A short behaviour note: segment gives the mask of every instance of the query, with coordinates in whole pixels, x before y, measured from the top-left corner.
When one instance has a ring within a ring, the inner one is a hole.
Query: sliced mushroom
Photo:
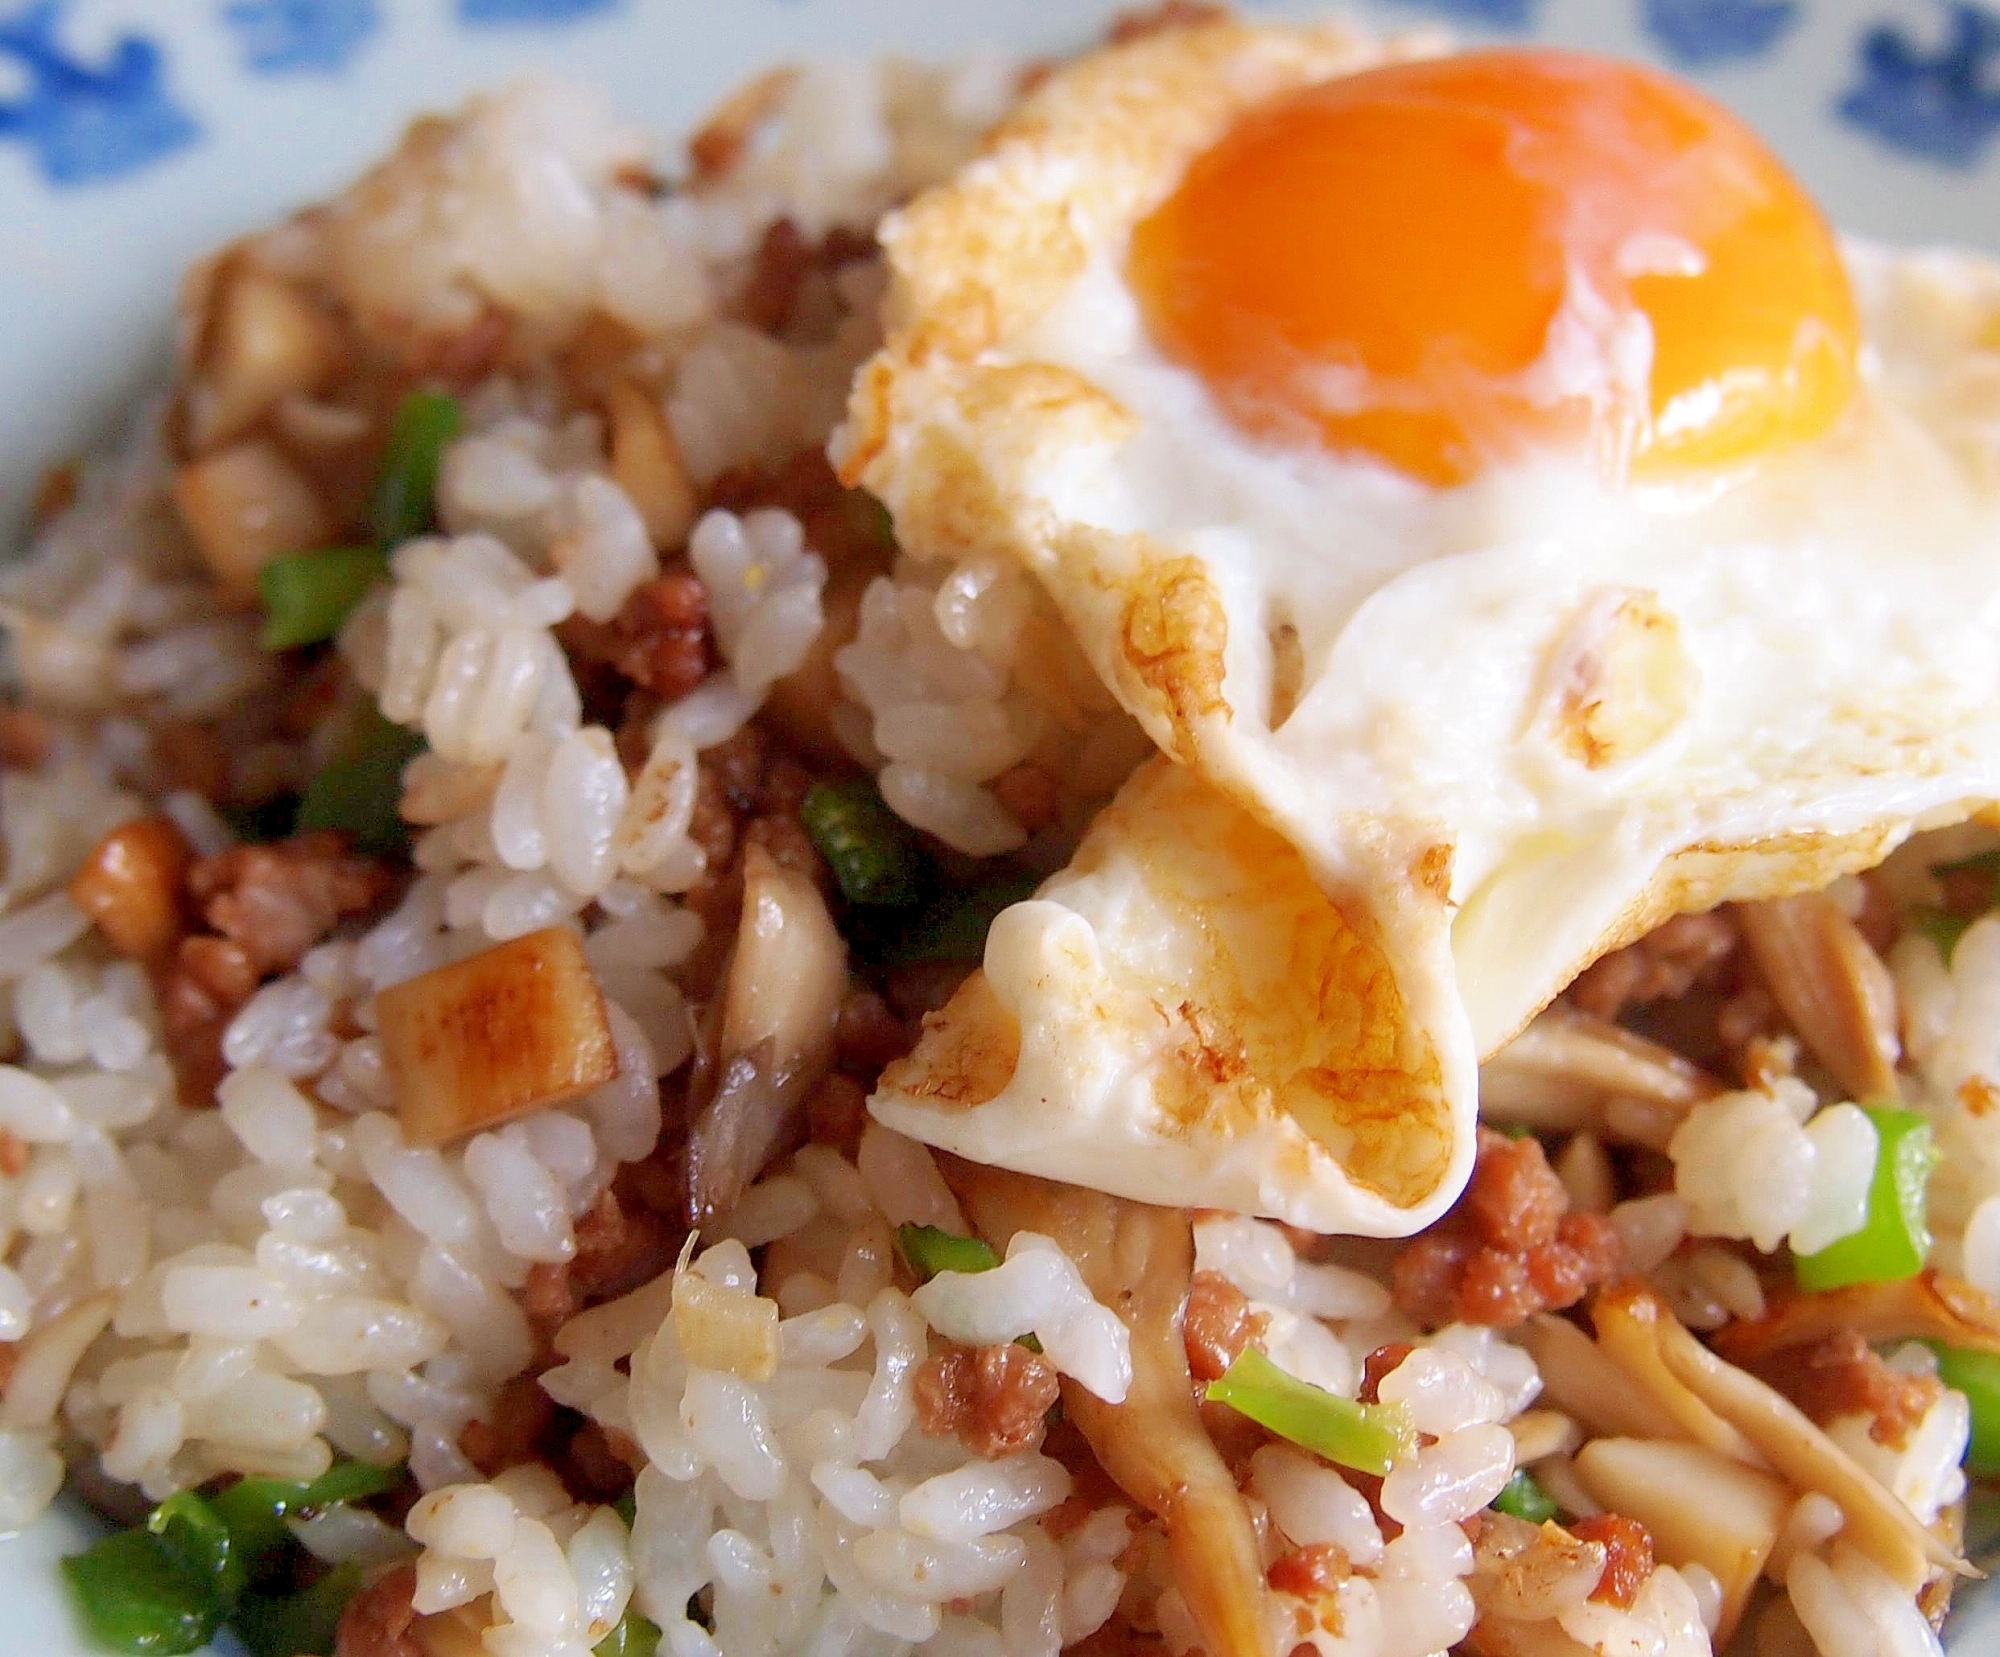
[[[1886,966],[1833,898],[1823,892],[1743,904],[1734,913],[1761,976],[1780,1008],[1809,1048],[1853,1098],[1875,1098],[1895,1094],[1895,1067],[1901,1051],[1894,984]]]
[[[1591,1308],[1599,1348],[1662,1408],[1677,1430],[1665,1436],[1684,1438],[1725,1457],[1753,1466],[1763,1461],[1749,1439],[1721,1417],[1684,1384],[1665,1363],[1660,1350],[1662,1322],[1674,1317],[1660,1298],[1635,1284],[1624,1284],[1604,1293]]]
[[[1490,1122],[1522,1124],[1546,1132],[1605,1131],[1604,1106],[1614,1098],[1636,1099],[1678,1114],[1723,1090],[1721,1082],[1675,1052],[1610,1022],[1558,1004],[1547,1009],[1505,1047],[1486,1060],[1480,1071],[1480,1115]]]
[[[712,1010],[689,1088],[689,1134],[686,1153],[688,1223],[700,1223],[730,1208],[767,1163],[797,1131],[807,1095],[832,1062],[836,1015],[846,983],[845,948],[816,886],[808,877],[777,862],[763,847],[753,844],[746,849],[741,919],[721,995]]]
[[[1761,1319],[1733,1322],[1711,1336],[1711,1347],[1734,1364],[1757,1364],[1771,1355],[1852,1329],[1871,1344],[1907,1339],[1936,1339],[1958,1347],[2000,1354],[2000,1305],[1961,1279],[1929,1269],[1915,1277],[1896,1281],[1858,1284],[1835,1290],[1791,1295]]]
[[[198,551],[215,575],[221,595],[228,602],[247,605],[256,601],[258,572],[271,558],[324,545],[335,533],[335,521],[309,481],[274,443],[249,438],[179,468],[171,490],[178,513]]]
[[[1723,1589],[1721,1621],[1715,1632],[1718,1645],[1729,1640],[1746,1607],[1793,1501],[1785,1481],[1690,1442],[1601,1437],[1582,1447],[1573,1463],[1578,1477],[1593,1498],[1609,1509],[1637,1520],[1651,1532],[1659,1558],[1676,1567],[1696,1562],[1713,1573]]]
[[[1162,1520],[1177,1583],[1211,1657],[1264,1657],[1264,1576],[1259,1547],[1248,1506],[1200,1420],[1186,1357],[1180,1321],[1193,1269],[1193,1231],[1187,1214],[952,1159],[950,1179],[975,1227],[999,1249],[1020,1229],[1050,1235],[1075,1261],[1092,1292],[1126,1322],[1132,1334],[1133,1381],[1124,1402],[1113,1406],[1065,1378],[1063,1408],[1122,1490]]]
[[[1582,1330],[1565,1318],[1541,1313],[1524,1325],[1517,1337],[1535,1361],[1544,1381],[1542,1396],[1577,1419],[1593,1434],[1650,1438],[1681,1437],[1676,1421],[1648,1391],[1634,1385],[1631,1377]]]
[[[343,354],[340,330],[326,313],[295,286],[238,258],[225,258],[213,281],[210,313],[187,394],[188,442],[197,454],[241,436],[283,397],[320,391],[340,368]]]
[[[1769,1464],[1798,1490],[1821,1492],[1841,1508],[1845,1521],[1842,1533],[1911,1594],[1919,1590],[1936,1568],[1961,1573],[1967,1568],[1949,1545],[1923,1528],[1912,1513],[1796,1407],[1764,1382],[1711,1353],[1662,1306],[1657,1307],[1658,1350],[1665,1366],[1715,1413],[1747,1437]]]

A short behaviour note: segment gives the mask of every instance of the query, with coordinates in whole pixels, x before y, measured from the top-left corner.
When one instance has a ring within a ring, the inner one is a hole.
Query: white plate
[[[985,44],[1051,50],[1087,40],[1112,8],[1098,0],[414,0],[0,0],[0,408],[0,546],[44,468],[99,432],[162,367],[174,285],[187,261],[217,242],[334,188],[387,146],[409,116],[533,67],[605,84],[625,109],[670,139],[737,78],[776,59],[831,52],[942,55]],[[1379,0],[1350,8],[1384,23],[1443,16],[1474,32],[1536,37],[1651,59],[1689,75],[1754,121],[1845,228],[1898,240],[2000,245],[2000,11],[1946,0]],[[87,1531],[68,1510],[0,1547],[1,1651],[88,1657],[53,1566]],[[1963,1589],[1950,1643],[1957,1654],[2000,1650],[2000,1593]]]

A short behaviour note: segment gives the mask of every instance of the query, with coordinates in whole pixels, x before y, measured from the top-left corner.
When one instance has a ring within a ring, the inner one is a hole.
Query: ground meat
[[[1736,927],[1725,910],[1673,917],[1631,945],[1607,955],[1585,970],[1571,987],[1567,997],[1583,1011],[1613,1020],[1629,1008],[1683,995],[1696,986],[1717,984],[1741,941]]]
[[[912,1034],[882,996],[872,990],[854,986],[845,994],[839,1008],[835,1036],[837,1061],[844,1070],[870,1081],[888,1064],[908,1052],[912,1044]]]
[[[1352,1573],[1351,1563],[1345,1550],[1335,1543],[1314,1543],[1296,1549],[1280,1557],[1267,1570],[1267,1581],[1271,1589],[1305,1599],[1321,1598],[1334,1592]]]
[[[350,1599],[340,1616],[334,1642],[334,1657],[427,1657],[423,1646],[410,1632],[417,1617],[412,1604],[416,1583],[415,1565],[400,1565]]]
[[[802,874],[824,888],[831,887],[831,872],[795,814],[773,814],[755,816],[744,827],[742,838],[745,846],[756,845],[764,849],[780,866]]]
[[[566,648],[586,661],[605,664],[630,681],[668,701],[683,695],[708,676],[712,657],[706,589],[698,577],[685,568],[671,569],[636,588],[608,624],[573,617],[557,630]]]
[[[1590,1599],[1629,1610],[1654,1568],[1653,1539],[1643,1523],[1611,1512],[1574,1520],[1565,1527],[1579,1540],[1601,1543],[1608,1553],[1604,1572]]]
[[[645,1465],[645,1455],[631,1439],[614,1429],[608,1430],[587,1419],[569,1438],[561,1469],[566,1487],[589,1500],[609,1503],[632,1487],[637,1471]]]
[[[1032,835],[1055,822],[1059,813],[1059,790],[1055,779],[1042,767],[1024,763],[1011,768],[993,781],[992,790],[999,803]]]
[[[859,1080],[834,1072],[822,1078],[807,1096],[805,1108],[808,1138],[811,1142],[836,1148],[844,1155],[851,1156],[857,1148],[867,1120],[866,1105],[867,1090]]]
[[[671,1268],[685,1233],[666,1222],[643,1196],[636,1202],[622,1202],[616,1192],[608,1188],[575,1225],[576,1253],[567,1263],[540,1262],[530,1267],[523,1291],[522,1308],[531,1321],[550,1331],[590,1305],[620,1297]]]
[[[1821,1425],[1843,1415],[1864,1414],[1871,1418],[1870,1437],[1894,1451],[1904,1448],[1910,1434],[1944,1391],[1936,1376],[1910,1375],[1893,1370],[1857,1331],[1847,1328],[1808,1346],[1777,1353],[1757,1372]]]
[[[0,1391],[4,1391],[6,1387],[11,1381],[19,1356],[19,1343],[9,1342],[0,1342]]]
[[[1482,1132],[1477,1165],[1465,1195],[1444,1220],[1400,1251],[1391,1274],[1398,1305],[1411,1316],[1434,1327],[1454,1320],[1510,1328],[1539,1311],[1564,1309],[1616,1274],[1622,1256],[1617,1234],[1601,1215],[1568,1212],[1568,1197],[1537,1140]]]
[[[1113,20],[1107,37],[1112,45],[1124,44],[1167,31],[1225,20],[1232,15],[1230,7],[1207,0],[1160,0],[1156,5],[1122,11]]]
[[[212,931],[239,945],[260,976],[289,969],[343,917],[372,910],[388,896],[394,880],[385,862],[349,852],[341,834],[318,831],[260,845],[243,846],[194,862],[187,875],[188,891]]]
[[[1379,1390],[1382,1380],[1403,1362],[1415,1349],[1409,1342],[1390,1342],[1375,1348],[1365,1358],[1357,1398],[1364,1403],[1379,1402]]]
[[[31,1152],[26,1142],[12,1129],[0,1127],[0,1175],[10,1178],[15,1177],[26,1171],[31,1159]]]
[[[1219,1273],[1200,1270],[1193,1275],[1183,1318],[1183,1337],[1190,1371],[1196,1381],[1207,1382],[1221,1377],[1240,1354],[1264,1332],[1269,1317],[1252,1311],[1246,1295]]]
[[[1059,1396],[1058,1374],[1046,1358],[1015,1342],[970,1349],[951,1345],[919,1366],[913,1379],[917,1419],[924,1432],[935,1437],[954,1437],[976,1454],[992,1459],[1034,1448],[1042,1441],[1047,1414]]]
[[[193,1106],[210,1100],[225,1071],[219,1046],[228,1021],[257,988],[258,976],[242,946],[205,932],[182,939],[159,979],[159,997],[164,1044],[175,1069],[182,1101]]]
[[[789,321],[802,284],[814,265],[814,252],[792,220],[781,216],[767,228],[759,244],[748,278],[739,297],[738,307],[742,320],[754,329],[773,334],[781,332]]]
[[[533,1375],[521,1375],[509,1380],[496,1393],[493,1406],[486,1416],[468,1423],[459,1434],[459,1445],[468,1460],[488,1479],[505,1470],[540,1458],[543,1441],[555,1418],[556,1406]]]
[[[703,503],[741,514],[764,507],[787,511],[801,522],[805,541],[834,571],[846,566],[885,567],[894,545],[885,511],[872,496],[841,484],[821,446],[799,450],[777,470],[738,468],[724,472],[711,483]]]
[[[17,705],[0,705],[0,769],[36,769],[45,761],[53,745],[54,733],[46,717],[37,711]]]

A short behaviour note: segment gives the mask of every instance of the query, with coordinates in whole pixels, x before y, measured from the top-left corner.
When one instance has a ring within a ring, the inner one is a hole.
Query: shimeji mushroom
[[[1812,1051],[1854,1099],[1893,1098],[1896,1093],[1895,1067],[1900,1051],[1895,988],[1887,967],[1832,897],[1822,892],[1738,905],[1735,915],[1762,979],[1786,1017]]]
[[[1490,1122],[1520,1123],[1542,1132],[1609,1131],[1604,1108],[1613,1099],[1639,1102],[1675,1119],[1697,1103],[1722,1091],[1722,1084],[1679,1054],[1609,1022],[1561,1005],[1549,1008],[1480,1067],[1481,1115]]]

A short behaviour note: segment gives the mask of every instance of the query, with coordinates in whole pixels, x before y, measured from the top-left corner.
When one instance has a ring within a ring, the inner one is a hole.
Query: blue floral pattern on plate
[[[1760,57],[1774,48],[1801,18],[1798,0],[1645,0],[1642,17],[1647,31],[1673,61],[1684,68],[1700,68]]]
[[[0,22],[0,61],[12,61],[25,76],[25,91],[0,101],[0,138],[24,145],[49,183],[71,185],[120,178],[192,142],[201,131],[193,118],[174,101],[164,81],[164,52],[153,38],[135,34],[120,36],[103,62],[85,62],[66,49],[59,38],[61,0],[40,0]]]
[[[257,73],[336,72],[344,68],[358,50],[380,27],[381,19],[376,0],[233,0],[223,8],[222,16],[238,36],[246,67]]]
[[[565,23],[614,11],[622,4],[622,0],[458,0],[457,15],[465,22],[475,24],[504,23]]]
[[[1907,153],[1956,168],[1975,167],[2000,129],[2000,17],[1986,7],[1954,0],[1944,40],[1932,47],[1919,44],[1903,28],[1885,24],[1867,30],[1859,45],[1859,79],[1841,98],[1838,111],[1850,124]]]

